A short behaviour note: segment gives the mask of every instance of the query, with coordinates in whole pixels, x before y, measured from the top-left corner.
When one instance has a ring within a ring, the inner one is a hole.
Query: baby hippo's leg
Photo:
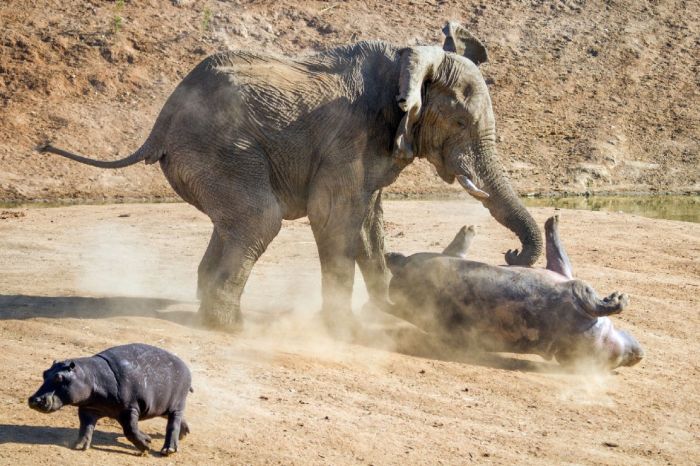
[[[101,416],[94,412],[83,407],[79,407],[78,413],[80,424],[79,434],[78,438],[74,444],[73,447],[78,450],[86,450],[90,447],[94,430],[96,423]]]
[[[165,441],[161,451],[161,455],[167,456],[178,451],[178,441],[180,438],[182,424],[183,418],[182,420],[183,415],[182,411],[174,411],[169,414],[166,430]],[[186,423],[185,424],[185,428],[189,430]]]
[[[545,224],[546,250],[546,269],[560,274],[569,279],[573,279],[573,274],[572,267],[567,254],[560,240],[558,230],[558,214],[547,220]]]
[[[126,438],[133,443],[135,447],[143,453],[148,451],[151,440],[150,436],[140,431],[138,427],[139,411],[137,408],[131,408],[120,413],[118,420],[124,431]]]

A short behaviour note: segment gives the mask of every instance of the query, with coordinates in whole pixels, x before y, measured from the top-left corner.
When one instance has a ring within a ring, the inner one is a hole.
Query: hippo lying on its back
[[[90,447],[93,432],[97,421],[105,417],[116,419],[123,428],[125,436],[142,452],[147,451],[152,438],[139,430],[138,420],[162,416],[168,419],[165,440],[161,453],[165,455],[176,452],[179,440],[190,432],[183,415],[187,396],[191,389],[191,373],[182,360],[167,351],[144,344],[129,344],[108,349],[91,357],[78,358],[54,363],[43,375],[44,382],[37,392],[28,399],[30,408],[47,413],[54,412],[66,405],[77,406],[80,425],[79,436],[74,448],[83,450]]]
[[[589,285],[572,277],[572,268],[558,235],[558,217],[554,216],[545,223],[547,264],[545,269],[489,265],[464,259],[475,232],[473,227],[463,227],[449,246],[441,253],[419,253],[407,257],[396,253],[387,253],[386,258],[393,275],[390,285],[390,297],[395,304],[393,313],[424,330],[447,338],[451,343],[473,345],[486,350],[538,354],[550,360],[553,355],[561,364],[585,359],[611,368],[634,365],[642,359],[644,353],[636,339],[624,331],[616,330],[607,316],[621,312],[629,303],[627,295],[616,292],[601,300]]]

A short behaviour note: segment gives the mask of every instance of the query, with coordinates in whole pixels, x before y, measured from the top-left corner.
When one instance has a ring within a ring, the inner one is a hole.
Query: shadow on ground
[[[11,443],[34,445],[57,445],[72,448],[71,446],[78,436],[77,419],[76,420],[76,428],[39,426],[31,425],[18,425],[0,424],[0,445]],[[123,439],[123,434],[111,432],[103,432],[96,428],[93,435],[91,449],[115,453],[134,455],[140,455],[139,451],[128,442]],[[151,435],[154,440],[163,438],[163,435]]]
[[[556,373],[570,373],[570,370],[552,362],[529,360],[498,353],[469,349],[448,344],[437,336],[431,335],[409,325],[399,326],[365,331],[355,343],[369,347],[382,348],[374,343],[381,340],[380,335],[389,336],[394,343],[393,351],[413,357],[474,365],[521,372]]]
[[[198,314],[189,310],[171,309],[184,307],[194,308],[197,303],[159,298],[119,297],[52,297],[17,295],[0,295],[0,320],[40,318],[64,318],[95,319],[115,317],[148,317],[161,319],[191,327],[199,327]],[[370,324],[354,339],[353,343],[378,349],[386,349],[385,344],[377,344],[388,337],[394,342],[393,351],[416,357],[490,367],[514,371],[554,373],[569,372],[565,368],[553,363],[533,361],[491,353],[467,351],[465,349],[446,346],[444,342],[417,329],[411,325],[394,318],[377,327]],[[251,312],[246,315],[246,319],[264,327],[284,316],[294,314],[291,310],[279,310],[275,312]]]
[[[172,307],[193,306],[194,302],[189,302],[158,298],[122,297],[105,297],[101,298],[87,297],[55,297],[16,295],[0,295],[0,320],[20,320],[34,318],[67,318],[94,319],[123,316],[148,317],[157,318],[188,326],[197,326],[197,316],[196,312],[180,310],[166,310]]]

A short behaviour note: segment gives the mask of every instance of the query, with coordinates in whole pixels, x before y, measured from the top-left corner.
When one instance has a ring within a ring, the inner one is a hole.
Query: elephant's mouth
[[[478,181],[478,177],[476,177],[466,161],[464,155],[460,155],[452,159],[457,163],[448,164],[448,167],[443,167],[444,174],[438,168],[438,173],[442,179],[451,184],[456,179],[466,192],[473,197],[482,202],[490,197],[489,193],[481,189],[477,185]]]

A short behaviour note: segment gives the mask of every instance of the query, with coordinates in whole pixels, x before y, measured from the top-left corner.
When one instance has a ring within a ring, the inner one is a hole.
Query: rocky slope
[[[0,9],[0,200],[77,198],[81,199],[175,197],[157,167],[138,167],[104,172],[33,152],[34,145],[48,137],[60,146],[103,158],[121,157],[141,145],[164,101],[183,75],[208,54],[231,46],[289,54],[305,53],[362,39],[381,39],[401,44],[442,43],[441,27],[448,18],[462,21],[488,46],[491,60],[482,69],[489,82],[497,118],[502,162],[520,193],[583,192],[700,192],[698,58],[700,8],[696,2],[677,1],[654,2],[584,0],[495,2],[426,0],[324,2],[320,1],[152,1],[5,0]],[[457,189],[443,184],[426,163],[415,163],[390,190],[395,193],[442,193]]]

